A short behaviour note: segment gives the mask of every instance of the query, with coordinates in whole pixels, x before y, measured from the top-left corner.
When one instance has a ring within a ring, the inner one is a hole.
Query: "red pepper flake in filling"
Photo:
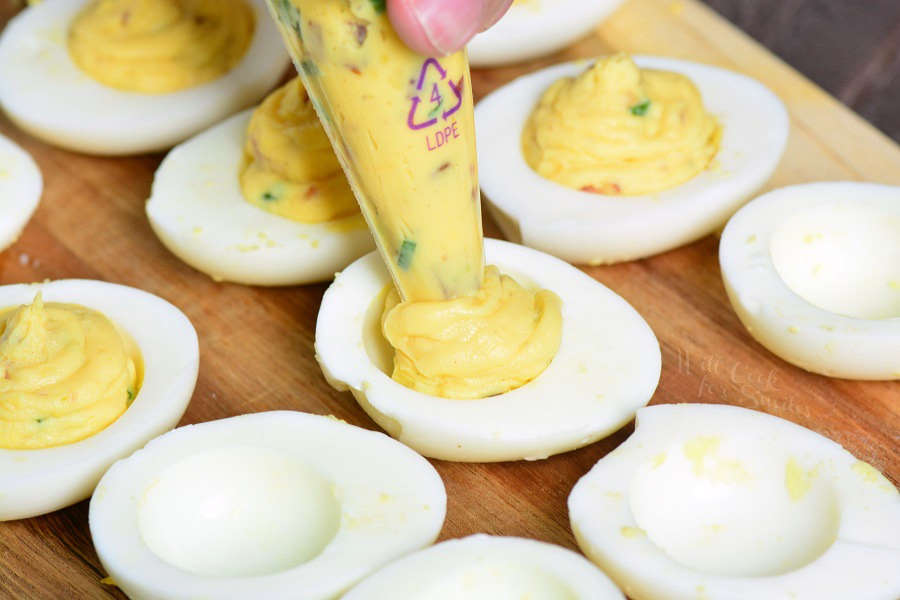
[[[615,183],[606,183],[598,187],[591,185],[582,186],[579,191],[606,195],[616,195],[621,194],[621,188],[619,184]]]
[[[443,162],[445,163],[441,164],[437,170],[439,172],[441,172],[445,170],[450,167],[450,162]]]
[[[359,68],[355,65],[346,65],[347,68],[353,73],[357,75],[361,75],[361,72]]]
[[[305,194],[305,198],[310,198],[318,193],[318,189],[314,186],[310,186],[307,190]]]

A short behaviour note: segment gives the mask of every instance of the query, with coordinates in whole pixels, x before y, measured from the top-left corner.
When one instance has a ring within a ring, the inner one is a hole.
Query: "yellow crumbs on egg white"
[[[723,459],[717,455],[721,441],[718,436],[697,436],[684,444],[683,452],[685,456],[693,465],[692,470],[695,475],[718,483],[729,484],[739,483],[748,480],[750,476],[741,463],[735,460]]]
[[[794,458],[790,458],[787,462],[785,468],[785,488],[791,500],[795,502],[801,500],[808,492],[812,486],[814,478],[817,476],[817,469],[805,470]]]
[[[620,530],[621,536],[631,539],[638,538],[644,536],[645,534],[644,530],[638,527],[627,526],[623,526]]]
[[[896,489],[891,483],[883,474],[870,464],[860,460],[854,463],[851,468],[856,473],[863,478],[865,482],[877,485],[881,489],[897,493]]]

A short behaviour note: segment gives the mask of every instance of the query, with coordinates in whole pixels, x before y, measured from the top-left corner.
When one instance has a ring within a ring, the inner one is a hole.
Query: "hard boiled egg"
[[[582,272],[546,254],[504,241],[485,239],[485,260],[527,287],[547,288],[562,299],[562,335],[560,348],[548,367],[536,378],[513,391],[481,399],[461,400],[431,396],[406,387],[392,380],[393,350],[382,336],[380,325],[384,296],[392,280],[375,252],[363,257],[339,274],[323,298],[316,326],[316,354],[327,380],[338,390],[350,390],[367,413],[391,435],[426,456],[448,460],[478,462],[543,458],[589,444],[620,428],[633,417],[634,411],[648,402],[658,383],[661,365],[660,347],[648,325],[626,301]]]
[[[317,224],[302,223],[264,211],[244,200],[238,176],[242,164],[246,130],[253,111],[249,109],[226,120],[173,149],[162,162],[155,176],[146,211],[152,228],[166,247],[187,263],[217,279],[256,285],[288,285],[330,280],[334,273],[373,248],[374,244],[364,221],[360,215]]]
[[[0,38],[0,104],[9,117],[26,131],[53,144],[76,151],[113,155],[141,153],[165,149],[258,100],[279,80],[290,61],[277,30],[267,12],[264,0],[245,0],[255,16],[253,37],[245,54],[234,67],[223,75],[206,83],[174,92],[155,94],[124,91],[107,86],[93,79],[75,64],[68,50],[67,41],[70,23],[92,0],[58,0],[32,5],[10,20]]]
[[[639,196],[611,196],[571,189],[541,176],[526,163],[522,150],[522,134],[526,121],[545,90],[559,78],[579,75],[589,64],[581,62],[560,64],[514,80],[480,101],[475,110],[481,186],[491,211],[507,238],[558,256],[572,263],[604,264],[647,257],[693,241],[715,231],[771,176],[785,148],[789,123],[785,107],[775,95],[753,79],[719,68],[673,59],[654,57],[634,57],[638,67],[676,72],[685,75],[698,87],[708,112],[718,119],[723,129],[719,150],[712,166],[685,183],[655,194]]]
[[[900,494],[875,468],[857,459],[832,441],[802,427],[766,414],[729,405],[657,405],[638,411],[636,431],[623,445],[601,460],[576,484],[569,498],[569,515],[579,546],[635,600],[695,600],[699,598],[741,600],[779,599],[814,600],[883,600],[900,597]]]
[[[588,33],[621,4],[623,0],[516,0],[507,13],[492,27],[476,36],[468,45],[468,54],[471,65],[476,67],[493,66],[522,61],[552,53],[565,47]]]
[[[625,600],[623,596],[607,576],[580,555],[555,545],[522,538],[479,535],[447,541],[397,560],[376,572],[343,596],[342,600],[497,600]]]
[[[131,404],[117,420],[96,434],[77,442],[49,448],[29,450],[0,449],[0,520],[18,519],[47,513],[80,501],[89,496],[103,473],[114,461],[129,454],[152,438],[175,426],[183,414],[192,395],[198,374],[199,357],[197,336],[191,324],[181,311],[159,297],[130,287],[92,280],[61,280],[42,284],[24,284],[0,286],[0,308],[31,303],[37,293],[41,293],[44,301],[81,305],[99,311],[134,340],[140,352],[143,366],[142,384]]]
[[[41,172],[29,154],[8,138],[0,135],[0,252],[15,242],[37,207],[42,193],[43,183]]]
[[[725,286],[735,311],[752,336],[775,354],[804,369],[825,375],[855,379],[900,379],[900,187],[850,182],[802,184],[773,191],[749,203],[732,218],[722,235],[719,256]]]
[[[176,429],[112,466],[100,482],[91,502],[89,517],[92,537],[100,560],[117,585],[132,599],[261,598],[331,599],[385,562],[434,542],[444,520],[446,497],[440,477],[425,459],[386,436],[349,425],[332,418],[288,411],[251,414]]]

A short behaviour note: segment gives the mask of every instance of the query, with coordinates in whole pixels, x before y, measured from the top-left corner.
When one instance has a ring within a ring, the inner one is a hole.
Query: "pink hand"
[[[493,25],[507,10],[513,0],[387,0],[388,12],[393,25],[399,36],[414,50],[428,56],[446,55],[461,49],[475,34]]]

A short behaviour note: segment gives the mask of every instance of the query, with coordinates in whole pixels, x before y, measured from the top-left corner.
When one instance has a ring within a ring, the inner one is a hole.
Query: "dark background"
[[[900,141],[900,0],[702,0],[707,4],[847,105],[895,140]]]

